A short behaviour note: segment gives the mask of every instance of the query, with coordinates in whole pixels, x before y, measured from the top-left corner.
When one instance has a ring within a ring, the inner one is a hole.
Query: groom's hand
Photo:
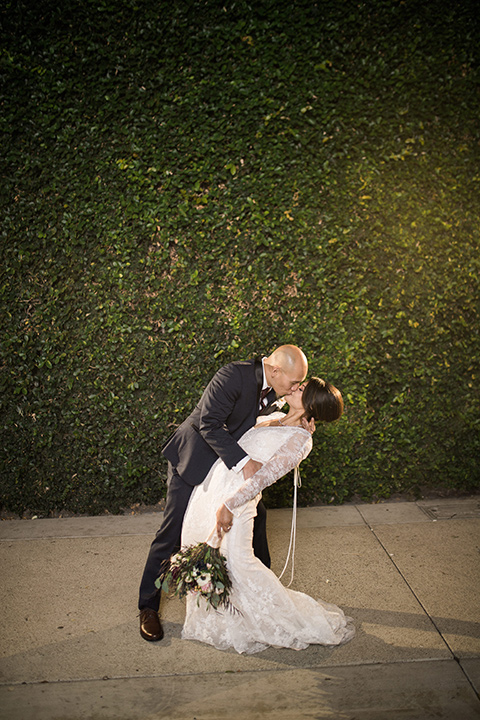
[[[248,480],[251,477],[262,467],[262,463],[256,461],[250,458],[245,465],[243,469],[244,480]]]

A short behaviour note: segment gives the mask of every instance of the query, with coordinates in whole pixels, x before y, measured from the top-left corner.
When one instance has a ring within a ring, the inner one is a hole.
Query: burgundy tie
[[[264,401],[271,388],[267,387],[261,391],[260,397],[260,401],[259,405],[262,409],[265,405]]]

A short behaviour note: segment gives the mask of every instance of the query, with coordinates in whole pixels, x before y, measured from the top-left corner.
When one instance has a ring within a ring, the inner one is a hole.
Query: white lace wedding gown
[[[233,648],[240,653],[254,654],[270,646],[303,649],[310,644],[338,645],[351,639],[356,634],[350,618],[346,617],[340,608],[284,587],[276,575],[254,556],[252,548],[253,523],[262,489],[273,483],[299,464],[308,454],[312,447],[311,435],[300,427],[265,426],[250,429],[241,439],[239,443],[252,458],[265,464],[250,480],[244,481],[241,473],[230,471],[219,459],[213,466],[204,482],[194,489],[184,518],[182,534],[182,547],[206,541],[216,523],[216,511],[225,501],[234,514],[232,529],[223,537],[220,549],[227,559],[227,566],[232,582],[231,603],[239,612],[222,608],[217,611],[207,607],[205,602],[192,595],[187,596],[186,618],[182,632],[182,638],[202,641],[222,650]]]

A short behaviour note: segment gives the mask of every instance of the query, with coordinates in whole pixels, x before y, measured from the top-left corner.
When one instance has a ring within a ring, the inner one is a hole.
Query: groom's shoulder
[[[250,369],[254,366],[255,362],[254,358],[247,360],[239,360],[233,361],[223,366],[220,370],[229,369],[235,370],[236,369],[244,370],[246,369]]]
[[[255,366],[256,359],[251,359],[247,360],[243,360],[233,361],[225,366],[224,367],[226,370],[232,373],[251,374]]]
[[[255,361],[255,359],[251,358],[253,359],[245,360],[232,361],[229,365],[241,367],[239,368],[250,368],[254,365]]]
[[[243,360],[233,361],[221,367],[217,372],[214,377],[219,379],[224,378],[239,378],[252,375],[255,364],[255,359],[248,360]]]

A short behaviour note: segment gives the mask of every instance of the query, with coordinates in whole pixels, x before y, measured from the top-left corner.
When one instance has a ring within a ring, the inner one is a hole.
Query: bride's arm
[[[286,441],[268,461],[231,496],[225,500],[224,505],[231,512],[253,498],[264,489],[282,477],[300,463],[309,453],[312,447],[312,440],[310,434],[300,429],[296,432],[292,433]]]

